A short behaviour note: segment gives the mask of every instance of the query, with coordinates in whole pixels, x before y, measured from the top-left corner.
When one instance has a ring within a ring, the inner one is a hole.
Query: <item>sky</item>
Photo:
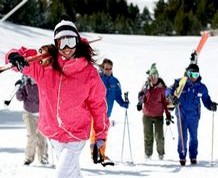
[[[107,155],[117,164],[114,166],[103,167],[92,163],[89,148],[89,140],[81,154],[80,162],[82,173],[85,178],[94,178],[98,177],[107,178],[117,178],[121,176],[128,178],[144,177],[157,178],[163,176],[169,178],[178,178],[191,177],[206,178],[218,176],[218,128],[217,113],[213,113],[207,110],[202,106],[199,128],[199,147],[198,164],[194,166],[190,165],[189,160],[187,160],[187,166],[181,167],[179,163],[179,158],[177,152],[177,137],[176,118],[174,118],[175,123],[168,126],[164,125],[165,145],[165,155],[164,160],[160,161],[156,152],[156,147],[154,143],[154,152],[151,160],[145,160],[144,155],[142,121],[142,112],[136,111],[137,95],[147,77],[146,72],[150,67],[152,63],[156,63],[160,75],[169,87],[175,81],[173,80],[182,76],[185,69],[189,64],[190,55],[196,47],[201,36],[171,37],[142,36],[136,35],[117,35],[86,33],[80,33],[89,40],[95,39],[101,36],[103,40],[93,43],[92,46],[98,54],[97,59],[100,64],[105,56],[114,62],[113,73],[120,81],[123,93],[128,91],[129,95],[130,105],[127,111],[115,103],[110,120],[115,122],[115,126],[110,128],[108,140]],[[0,74],[0,133],[1,137],[0,146],[0,178],[49,178],[54,177],[55,171],[53,167],[56,163],[55,154],[49,145],[49,159],[50,165],[46,167],[39,166],[36,160],[31,166],[23,166],[24,156],[24,151],[26,143],[26,132],[24,124],[22,120],[22,103],[13,98],[9,106],[4,105],[4,100],[10,100],[13,94],[15,88],[14,83],[19,79],[21,75],[12,71],[7,71]],[[24,46],[37,49],[43,45],[53,43],[53,32],[46,30],[16,25],[8,23],[2,23],[0,26],[0,66],[4,66],[4,54],[12,48],[17,48]],[[208,88],[212,100],[218,102],[218,89],[217,77],[218,73],[217,68],[218,63],[217,59],[218,37],[209,37],[199,57],[200,72],[202,77],[202,81]],[[129,132],[126,131],[124,136],[124,123],[125,119],[128,119]],[[124,142],[123,154],[123,158],[121,162],[122,142]]]
[[[138,6],[141,13],[142,12],[143,12],[144,7],[146,6],[149,10],[151,13],[152,13],[155,6],[155,3],[159,0],[126,0],[128,4],[129,3],[133,3],[133,4]]]

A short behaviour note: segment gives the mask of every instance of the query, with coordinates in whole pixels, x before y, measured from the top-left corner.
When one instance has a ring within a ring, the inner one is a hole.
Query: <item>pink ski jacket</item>
[[[92,120],[93,118],[94,127],[96,134],[96,139],[106,139],[109,124],[109,120],[107,116],[106,90],[102,81],[97,71],[97,69],[84,58],[78,58],[70,60],[63,60],[61,55],[58,56],[59,63],[63,70],[63,74],[53,69],[51,65],[45,67],[38,63],[40,62],[33,62],[29,63],[29,66],[25,66],[22,73],[31,77],[36,81],[39,89],[39,98],[40,102],[39,111],[40,115],[39,119],[38,128],[42,134],[51,139],[57,140],[61,142],[80,141],[89,139]],[[37,51],[32,49],[26,49],[25,47],[21,47],[18,51],[13,49],[6,55],[6,61],[8,61],[8,55],[12,52],[17,52],[25,57],[33,56],[37,54]]]

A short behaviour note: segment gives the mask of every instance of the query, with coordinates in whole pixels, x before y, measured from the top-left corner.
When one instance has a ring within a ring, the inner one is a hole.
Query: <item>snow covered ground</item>
[[[166,153],[163,161],[159,161],[155,150],[151,160],[144,160],[142,120],[142,113],[136,110],[137,98],[137,94],[146,79],[146,72],[150,67],[152,63],[156,62],[160,75],[165,81],[167,85],[172,84],[175,78],[181,77],[189,63],[190,55],[197,45],[201,37],[169,37],[114,35],[100,35],[104,38],[99,42],[93,43],[92,46],[99,54],[97,58],[100,64],[105,56],[114,62],[114,75],[120,80],[123,92],[129,91],[130,106],[127,113],[129,123],[132,154],[134,164],[126,163],[132,161],[130,155],[128,137],[128,133],[126,130],[123,160],[121,164],[121,156],[123,135],[125,114],[125,109],[121,108],[116,103],[110,120],[115,120],[115,126],[110,128],[107,151],[107,155],[118,164],[113,167],[105,167],[93,164],[90,158],[89,145],[88,141],[81,155],[81,167],[84,177],[97,178],[95,177],[116,178],[123,176],[127,178],[146,177],[157,178],[161,177],[174,178],[193,177],[210,178],[218,176],[218,128],[217,122],[218,116],[216,112],[214,115],[214,120],[211,112],[202,107],[202,114],[199,127],[199,152],[198,159],[199,163],[195,166],[191,166],[188,162],[186,167],[181,167],[178,162],[177,145],[177,131],[176,124],[172,124],[168,127],[164,126],[166,144],[165,142]],[[1,137],[0,142],[0,177],[3,178],[50,178],[54,177],[55,168],[47,167],[39,167],[35,161],[32,166],[23,166],[24,156],[24,150],[26,143],[26,131],[21,117],[22,111],[22,104],[14,98],[11,103],[7,108],[4,104],[4,100],[9,100],[13,91],[15,81],[19,79],[20,74],[10,71],[8,71],[0,74],[0,133]],[[38,48],[43,45],[53,43],[53,32],[51,31],[4,23],[0,25],[0,66],[4,65],[4,54],[12,48],[17,48],[23,45],[29,47]],[[210,37],[208,40],[199,57],[199,61],[200,71],[203,78],[203,82],[208,86],[209,93],[214,101],[218,101],[218,86],[217,79],[218,71],[217,69],[218,63],[217,59],[218,37]],[[51,148],[49,150],[49,160],[51,164],[56,164],[55,154]],[[101,34],[83,33],[81,34],[89,39],[93,39]],[[212,121],[214,121],[214,143],[212,151]],[[214,161],[215,165],[211,166],[211,161]]]

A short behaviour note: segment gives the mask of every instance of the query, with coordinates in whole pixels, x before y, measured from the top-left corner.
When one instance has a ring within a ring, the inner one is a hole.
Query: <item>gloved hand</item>
[[[142,110],[142,103],[138,102],[137,106],[137,110],[140,111]]]
[[[16,52],[13,52],[9,54],[8,58],[10,63],[14,66],[20,71],[22,71],[22,70],[24,66],[29,66],[28,62],[24,59],[24,57],[20,55],[20,54]]]
[[[99,149],[104,146],[105,142],[103,139],[100,139],[96,141],[97,148]]]
[[[173,117],[172,115],[171,117],[170,113],[168,116],[167,114],[166,123],[167,127],[168,126],[172,123],[174,123],[173,119],[172,121]]]
[[[179,104],[179,99],[175,96],[174,95],[171,99],[172,103],[175,105]]]
[[[211,107],[211,111],[215,111],[213,112],[217,111],[217,106],[218,104],[216,102],[212,102]]]
[[[126,108],[127,110],[129,106],[129,102],[125,102],[127,101],[123,102],[122,107]]]
[[[23,83],[21,79],[15,82],[15,86],[20,85]]]
[[[191,62],[195,62],[196,61],[198,56],[196,51],[194,51],[191,55],[191,59],[190,57]]]
[[[138,94],[138,98],[139,98],[143,96],[144,96],[145,92],[144,94],[144,91],[140,91]]]

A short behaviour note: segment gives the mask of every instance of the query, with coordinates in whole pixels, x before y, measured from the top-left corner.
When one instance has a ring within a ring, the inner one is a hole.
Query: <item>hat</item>
[[[66,20],[62,20],[62,21],[58,23],[55,27],[54,32],[54,38],[55,40],[63,37],[68,36],[78,37],[79,35],[76,27],[74,23],[70,21]]]
[[[195,72],[199,72],[199,68],[197,64],[190,64],[186,69],[186,71]]]
[[[158,72],[157,68],[156,67],[156,63],[153,63],[151,66],[150,71],[149,69],[146,73],[150,75],[155,74],[159,75]]]

